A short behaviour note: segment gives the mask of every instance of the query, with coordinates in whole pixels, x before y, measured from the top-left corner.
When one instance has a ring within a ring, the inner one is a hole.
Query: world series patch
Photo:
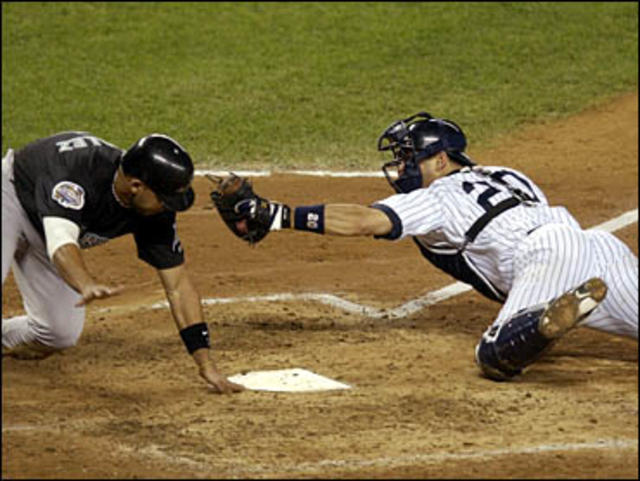
[[[62,181],[55,185],[52,191],[52,199],[54,200],[62,206],[66,208],[70,208],[76,210],[80,210],[84,206],[85,198],[85,190],[79,185],[69,181]]]

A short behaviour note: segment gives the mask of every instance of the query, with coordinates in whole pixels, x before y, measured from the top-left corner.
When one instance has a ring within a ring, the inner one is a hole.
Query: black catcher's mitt
[[[254,193],[252,185],[248,179],[232,173],[226,177],[206,176],[218,187],[210,193],[210,197],[225,223],[236,236],[252,245],[260,241],[269,233],[272,220],[271,212],[273,208],[269,201]]]

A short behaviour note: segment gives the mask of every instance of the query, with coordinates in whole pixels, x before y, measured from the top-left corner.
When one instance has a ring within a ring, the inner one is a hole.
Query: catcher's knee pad
[[[540,332],[539,325],[545,310],[546,305],[530,307],[517,313],[503,324],[491,326],[483,335],[475,350],[475,361],[486,376],[495,380],[505,380],[521,373],[523,368],[532,363],[549,347],[553,340],[546,337]]]
[[[584,319],[602,302],[607,292],[607,285],[600,278],[592,278],[570,290],[550,302],[521,310],[504,323],[492,326],[483,336],[476,348],[476,362],[487,376],[496,380],[504,380],[520,373],[524,367],[534,362],[551,344]]]

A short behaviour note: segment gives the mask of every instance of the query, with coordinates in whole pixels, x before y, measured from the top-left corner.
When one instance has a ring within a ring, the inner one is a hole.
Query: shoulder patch
[[[85,190],[79,185],[69,181],[62,181],[55,185],[52,191],[52,199],[54,200],[62,206],[66,208],[70,208],[76,210],[80,210],[84,206],[85,200]]]

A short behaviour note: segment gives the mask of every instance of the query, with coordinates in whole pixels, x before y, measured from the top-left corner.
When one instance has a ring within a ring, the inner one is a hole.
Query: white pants
[[[82,332],[85,316],[85,307],[74,307],[82,297],[62,279],[48,257],[44,241],[29,220],[17,197],[13,182],[13,151],[9,150],[2,160],[2,281],[3,285],[11,267],[23,300],[26,315],[2,320],[2,348],[10,348],[35,341],[56,349],[63,349],[75,345]]]
[[[601,277],[608,287],[607,295],[601,304],[580,325],[613,334],[638,339],[638,259],[625,244],[612,234],[602,231],[587,231],[560,224],[550,224],[537,229],[519,245],[514,258],[514,281],[508,296],[494,324],[501,324],[513,316],[518,310],[552,300],[592,277]]]

